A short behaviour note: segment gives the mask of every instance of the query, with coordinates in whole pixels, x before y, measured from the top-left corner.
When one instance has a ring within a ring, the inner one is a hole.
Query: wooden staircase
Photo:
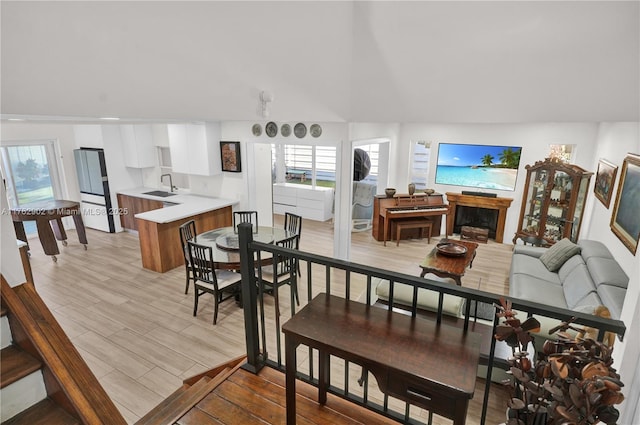
[[[240,367],[245,360],[245,356],[242,356],[204,373],[185,380],[182,386],[155,408],[146,415],[136,422],[136,425],[160,425],[177,423],[180,419],[203,399],[211,393]]]
[[[1,281],[2,348],[0,388],[2,395],[2,425],[62,425],[81,424],[100,425],[105,424],[122,425],[126,422],[35,290],[33,284],[29,282],[11,288],[2,276]]]
[[[7,310],[2,308],[0,312],[3,322],[3,344],[0,354],[2,361],[0,365],[0,391],[2,391],[4,400],[19,400],[18,404],[3,406],[3,415],[13,417],[1,423],[8,425],[49,424],[55,425],[78,424],[79,422],[49,398],[41,398],[47,394],[44,388],[44,379],[42,375],[43,363],[12,342],[8,320]],[[18,409],[22,411],[16,415],[10,414]],[[36,388],[42,387],[42,392]],[[10,413],[4,412],[6,408]]]
[[[228,425],[243,424],[247,425],[284,424],[286,419],[285,375],[281,372],[266,366],[257,374],[245,370],[240,367],[245,361],[244,357],[235,359],[201,375],[186,380],[183,386],[145,416],[134,425]],[[298,423],[311,425],[390,425],[396,422],[329,393],[326,405],[320,405],[317,401],[317,388],[303,382],[298,382],[296,387],[297,391],[297,409]]]

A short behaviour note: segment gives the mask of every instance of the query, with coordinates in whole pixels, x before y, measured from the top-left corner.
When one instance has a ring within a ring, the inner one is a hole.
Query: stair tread
[[[62,408],[50,399],[48,398],[39,402],[10,419],[2,423],[2,425],[74,425],[81,423],[73,417]]]
[[[135,423],[141,425],[164,424],[169,417],[173,417],[178,413],[190,408],[202,398],[211,391],[208,385],[212,378],[205,376],[190,387],[182,387],[163,402],[138,421]]]
[[[187,385],[183,385],[175,391],[169,396],[160,404],[150,411],[136,422],[138,424],[142,424],[151,423],[150,421],[158,415],[162,411],[171,403],[175,400],[182,396],[182,394],[188,390],[191,387]]]
[[[1,377],[0,384],[0,388],[3,388],[38,370],[42,367],[42,363],[26,352],[14,345],[11,345],[1,350],[0,354],[2,358],[2,362],[0,362],[0,371]]]

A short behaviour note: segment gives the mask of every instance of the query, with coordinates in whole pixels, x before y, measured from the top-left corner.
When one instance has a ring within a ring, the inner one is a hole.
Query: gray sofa
[[[604,244],[593,240],[582,240],[577,243],[581,249],[580,253],[572,256],[561,265],[557,272],[550,272],[539,258],[549,248],[544,248],[520,245],[514,247],[510,273],[509,288],[510,296],[590,314],[596,306],[603,305],[607,307],[613,319],[619,319],[621,314],[629,278],[618,264]]]

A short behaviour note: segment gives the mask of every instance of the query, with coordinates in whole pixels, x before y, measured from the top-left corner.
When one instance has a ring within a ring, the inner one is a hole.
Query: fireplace
[[[496,242],[502,243],[504,236],[504,229],[506,218],[506,213],[513,199],[509,198],[489,197],[446,192],[448,202],[449,202],[451,219],[447,223],[447,235],[452,235],[454,232],[459,233],[462,226],[469,226],[485,228],[489,229],[489,238],[495,239]]]
[[[498,222],[499,210],[495,209],[460,205],[458,205],[455,212],[453,229],[453,233],[461,233],[461,226],[467,226],[488,229],[488,237],[495,240]]]

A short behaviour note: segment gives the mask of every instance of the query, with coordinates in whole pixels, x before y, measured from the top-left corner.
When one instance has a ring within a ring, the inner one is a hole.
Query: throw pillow
[[[564,238],[556,243],[540,256],[540,260],[550,272],[556,272],[568,259],[581,252],[581,248],[572,242],[568,238]]]

